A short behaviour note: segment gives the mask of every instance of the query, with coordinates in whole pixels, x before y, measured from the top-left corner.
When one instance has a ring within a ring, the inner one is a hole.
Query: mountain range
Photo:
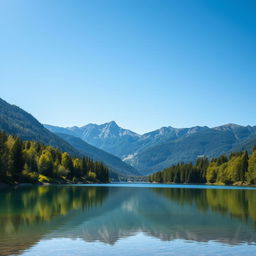
[[[135,151],[137,147],[131,148],[126,148],[128,144],[131,147],[141,136],[129,130],[121,128],[117,125],[115,121],[111,121],[111,122],[99,125],[95,124],[89,124],[82,127],[72,126],[74,127],[69,127],[65,128],[56,126],[46,125],[44,126],[52,132],[57,133],[67,134],[78,137],[90,144],[94,146],[102,149],[121,158],[130,153]]]
[[[87,143],[81,139],[70,135],[62,134],[55,134],[51,132],[47,129],[37,120],[30,114],[18,107],[10,104],[0,98],[0,130],[7,132],[9,134],[16,135],[24,140],[28,140],[37,141],[47,145],[50,145],[70,154],[70,155],[79,157],[83,156],[90,157],[91,159],[105,163],[110,169],[112,177],[131,175],[135,176],[140,174],[137,170],[121,160],[117,157],[113,155],[95,147]]]
[[[154,131],[141,135],[126,129],[121,128],[113,120],[111,122],[99,125],[95,124],[90,124],[80,127],[75,126],[66,128],[48,125],[45,125],[46,128],[55,133],[63,133],[78,137],[84,141],[115,155],[135,168],[144,175],[158,171],[171,165],[180,162],[194,162],[200,156],[205,156],[211,158],[237,151],[246,150],[251,151],[256,142],[256,126],[242,126],[235,124],[228,124],[212,128],[205,126],[197,126],[189,128],[183,128],[163,127]]]
[[[195,162],[199,156],[205,156],[211,158],[237,151],[246,150],[251,151],[256,144],[256,126],[243,126],[235,124],[228,124],[212,128],[205,126],[197,126],[189,128],[183,128],[163,127],[154,131],[140,135],[132,131],[121,127],[114,121],[99,125],[95,124],[90,124],[80,127],[75,126],[71,127],[61,127],[49,125],[43,125],[30,114],[18,107],[0,99],[0,129],[10,134],[19,136],[24,140],[32,140],[53,146],[74,156],[86,156],[104,163],[110,168],[112,177],[123,176],[127,176],[147,175],[163,169],[179,162]]]

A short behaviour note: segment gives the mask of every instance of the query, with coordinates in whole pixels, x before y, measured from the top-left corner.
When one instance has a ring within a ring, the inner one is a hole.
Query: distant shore
[[[226,184],[220,183],[169,183],[153,182],[149,182],[150,184],[154,184],[171,185],[199,185],[204,186],[202,185],[211,186],[225,186],[242,187],[256,187],[256,185],[249,184],[243,183]]]
[[[42,186],[61,185],[79,185],[77,184],[84,185],[103,184],[111,184],[111,182],[109,183],[104,183],[96,182],[98,183],[88,182],[84,183],[80,182],[78,183],[24,183],[10,184],[0,183],[0,189],[8,188],[13,187],[23,187],[38,186]],[[204,186],[229,187],[256,187],[256,185],[240,184],[233,184],[229,185],[221,184],[215,184],[205,183],[201,184],[189,183],[170,183],[146,182],[142,182],[143,183],[153,184],[160,185],[185,185],[190,186],[188,185],[195,186]],[[141,182],[128,182],[127,183],[127,184],[131,184],[135,183],[137,184]],[[121,184],[125,182],[113,182],[113,184],[117,184],[119,183]]]

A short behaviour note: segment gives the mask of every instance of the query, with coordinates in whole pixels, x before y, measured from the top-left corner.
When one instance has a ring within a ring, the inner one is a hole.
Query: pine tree
[[[68,173],[68,177],[72,179],[74,176],[74,170],[72,161],[68,153],[67,152],[63,152],[65,153],[62,153],[61,160],[61,165],[67,170],[69,174]]]
[[[19,181],[21,172],[22,172],[24,164],[22,152],[22,142],[19,138],[15,138],[14,142],[11,148],[9,153],[8,166],[10,176],[16,181]]]

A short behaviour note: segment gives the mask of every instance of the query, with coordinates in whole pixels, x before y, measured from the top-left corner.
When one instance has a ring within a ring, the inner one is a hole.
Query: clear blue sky
[[[215,126],[231,122],[246,125],[256,125],[256,1],[236,0],[115,0],[87,0],[0,0],[0,97],[28,111],[43,123],[64,126],[83,125],[91,122],[100,123],[114,120],[122,126],[140,133],[156,129],[162,126],[187,127],[198,125]]]

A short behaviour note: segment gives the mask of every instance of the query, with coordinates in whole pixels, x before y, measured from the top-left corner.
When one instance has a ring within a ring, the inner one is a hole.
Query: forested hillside
[[[255,147],[252,153],[249,157],[247,151],[235,153],[231,153],[229,157],[223,155],[217,158],[213,158],[210,162],[207,158],[199,158],[194,165],[191,163],[181,163],[170,167],[163,170],[164,171],[157,172],[149,176],[149,180],[152,182],[169,183],[208,183],[212,184],[235,185],[241,185],[245,184],[250,185],[256,185],[256,149]]]
[[[31,115],[17,106],[9,104],[0,98],[0,130],[7,132],[9,134],[15,135],[25,140],[31,140],[40,142],[57,148],[62,151],[68,152],[70,154],[74,156],[81,156],[81,154],[66,142],[51,132],[47,129]]]
[[[203,155],[211,159],[218,157],[224,154],[229,155],[230,153],[245,150],[251,152],[256,142],[255,137],[256,127],[246,127],[230,124],[214,128],[210,128],[191,134],[185,136],[173,141],[168,139],[164,142],[146,149],[140,152],[131,159],[128,163],[132,164],[133,161],[135,166],[140,172],[143,168],[145,174],[150,174],[181,162],[187,163],[191,162],[195,163],[198,156]]]
[[[32,141],[24,141],[15,136],[9,135],[3,132],[0,132],[0,182],[12,184],[19,183],[40,183],[44,182],[55,183],[64,183],[71,182],[75,183],[80,182],[86,183],[87,182],[109,182],[109,169],[100,162],[95,162],[88,158],[73,158],[66,152],[62,152],[56,148]]]

